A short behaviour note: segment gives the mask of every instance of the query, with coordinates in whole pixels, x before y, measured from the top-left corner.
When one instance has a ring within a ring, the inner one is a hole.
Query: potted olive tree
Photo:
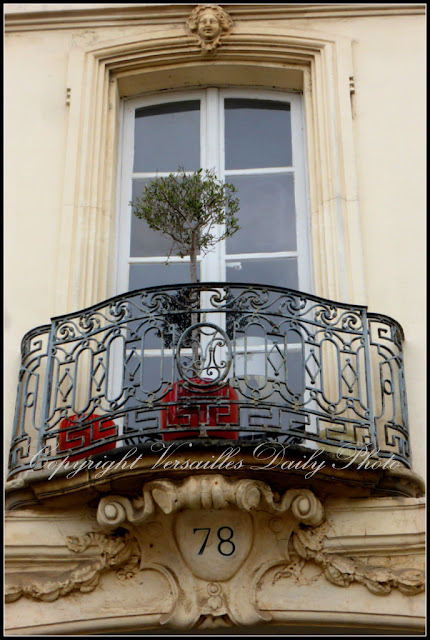
[[[200,169],[189,175],[180,167],[177,173],[171,173],[167,176],[154,179],[146,186],[143,195],[131,203],[134,215],[145,220],[150,228],[170,238],[171,242],[168,257],[174,254],[180,257],[190,257],[190,283],[197,283],[197,257],[200,252],[204,255],[222,240],[233,235],[239,228],[236,214],[239,208],[239,199],[233,195],[238,191],[234,185],[222,183],[216,176],[214,170],[206,170]],[[191,314],[191,325],[197,322],[197,314]],[[219,233],[219,225],[223,225],[223,231]]]
[[[234,195],[237,190],[234,185],[222,183],[217,177],[214,170],[206,170],[200,169],[190,174],[186,173],[182,167],[175,173],[171,173],[166,177],[158,177],[149,183],[140,197],[131,202],[133,214],[146,221],[150,228],[170,238],[171,241],[168,258],[173,254],[182,257],[190,257],[190,283],[197,283],[197,257],[199,253],[204,255],[219,242],[237,232],[239,228],[237,214],[239,207],[239,199]],[[200,335],[198,326],[191,332],[192,360],[192,370],[197,377],[201,369],[199,358],[199,347]],[[197,313],[193,312],[191,316],[191,327],[198,323]],[[193,434],[187,433],[169,437],[185,437]],[[167,410],[162,417],[162,425],[166,422]],[[190,303],[193,298],[193,289],[189,291]],[[177,314],[174,321],[178,322]],[[174,399],[169,397],[167,401]]]
[[[200,170],[188,175],[181,167],[178,172],[154,179],[145,188],[143,195],[131,203],[134,215],[145,220],[151,229],[158,231],[171,239],[169,258],[174,252],[177,256],[190,258],[190,279],[192,283],[197,283],[197,256],[199,252],[205,254],[218,242],[233,235],[239,228],[238,220],[235,216],[239,208],[239,199],[233,196],[237,190],[234,185],[223,183],[217,179],[214,170]],[[222,234],[215,234],[215,225],[225,225]]]

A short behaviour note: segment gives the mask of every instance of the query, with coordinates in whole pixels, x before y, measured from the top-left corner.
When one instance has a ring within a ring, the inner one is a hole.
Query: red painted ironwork
[[[208,388],[207,381],[196,378],[190,380],[193,386],[185,386],[183,382],[174,383],[172,390],[164,397],[163,402],[170,404],[166,409],[161,410],[161,417],[162,437],[164,441],[199,437],[200,427],[224,427],[228,425],[239,425],[238,393],[228,385],[214,389]],[[238,439],[238,432],[233,430],[215,430],[209,429],[206,437],[230,439]],[[190,427],[194,431],[173,431],[178,427]]]
[[[58,441],[58,451],[67,451],[75,449],[82,449],[82,447],[88,447],[97,441],[108,437],[117,435],[117,425],[111,420],[98,420],[79,429],[71,429],[77,425],[78,415],[73,415],[65,419],[60,424],[60,430]],[[116,442],[114,441],[99,445],[88,451],[69,456],[69,461],[73,461],[88,457],[92,455],[108,451],[116,447]],[[93,420],[98,417],[97,414],[92,414],[86,417],[86,421]]]

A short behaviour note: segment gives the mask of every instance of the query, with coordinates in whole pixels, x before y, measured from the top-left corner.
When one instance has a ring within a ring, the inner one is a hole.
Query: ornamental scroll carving
[[[167,480],[158,480],[145,484],[142,497],[132,499],[121,496],[108,496],[101,499],[97,513],[97,521],[103,529],[109,531],[123,525],[126,521],[132,524],[141,524],[150,518],[158,506],[164,514],[172,514],[185,509],[197,510],[220,509],[230,506],[234,506],[241,510],[250,511],[257,508],[273,514],[282,514],[290,509],[297,520],[304,524],[315,526],[322,523],[324,515],[322,505],[312,492],[306,489],[291,489],[285,492],[282,497],[277,497],[269,486],[264,482],[246,479],[232,481],[220,475],[188,477],[180,484]]]
[[[197,39],[203,54],[213,53],[217,47],[221,44],[221,37],[227,35],[231,30],[233,23],[232,19],[224,9],[217,5],[211,4],[197,6],[191,13],[187,23],[187,29],[189,34]]]
[[[171,610],[160,615],[160,624],[170,628],[200,629],[252,624],[271,619],[270,612],[258,609],[258,595],[271,576],[272,583],[285,583],[287,591],[296,588],[293,579],[309,562],[319,567],[323,576],[334,585],[347,587],[354,582],[363,586],[376,595],[387,595],[395,588],[405,595],[416,595],[424,590],[424,573],[414,569],[396,569],[368,565],[346,556],[324,551],[325,528],[323,507],[318,498],[308,489],[290,489],[280,495],[264,482],[252,479],[233,479],[220,475],[199,475],[176,481],[161,479],[144,484],[139,497],[116,495],[105,496],[100,500],[97,511],[97,522],[102,531],[65,539],[68,548],[78,554],[92,547],[95,552],[94,559],[82,561],[73,569],[51,578],[20,576],[20,581],[6,588],[7,602],[13,602],[22,596],[38,600],[53,601],[74,591],[84,593],[95,590],[103,572],[115,571],[117,578],[132,585],[144,584],[142,577],[147,569],[160,573],[171,595]]]

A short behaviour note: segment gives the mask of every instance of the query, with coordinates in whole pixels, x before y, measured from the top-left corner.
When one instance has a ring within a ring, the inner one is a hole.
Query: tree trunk
[[[191,283],[197,283],[197,252],[196,250],[193,246],[190,251],[190,277]]]
[[[198,329],[194,329],[191,334],[192,344],[193,369],[196,377],[198,377],[200,373],[199,351],[200,333]],[[191,283],[197,283],[197,252],[194,243],[189,252],[190,260],[190,275]],[[194,300],[199,300],[198,291],[191,289],[190,292],[190,304]],[[191,313],[191,325],[195,325],[198,321],[198,313]]]

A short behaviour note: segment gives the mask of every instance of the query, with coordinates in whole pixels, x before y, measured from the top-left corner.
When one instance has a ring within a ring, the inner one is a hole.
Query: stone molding
[[[92,6],[75,8],[65,4],[63,10],[49,5],[27,5],[27,9],[16,9],[17,5],[8,2],[5,6],[5,32],[12,32],[41,30],[87,28],[118,26],[128,26],[161,24],[186,18],[189,13],[189,5],[172,4],[163,6],[163,15],[160,15],[159,7],[149,5],[121,4],[117,6],[99,4]],[[270,20],[278,20],[284,18],[290,20],[316,19],[320,18],[329,19],[381,16],[425,15],[425,5],[420,3],[400,4],[374,3],[346,4],[312,4],[304,5],[300,4],[280,5],[274,4],[225,5],[233,19]]]
[[[324,509],[319,499],[309,489],[291,489],[280,495],[265,482],[247,479],[233,479],[220,475],[202,475],[178,481],[163,479],[145,483],[138,497],[107,495],[100,500],[97,511],[97,522],[102,530],[66,538],[67,547],[78,555],[95,546],[95,557],[80,562],[77,566],[54,577],[39,577],[23,572],[6,582],[6,602],[14,602],[22,596],[35,600],[51,602],[74,591],[85,593],[95,590],[103,573],[115,570],[118,580],[127,581],[148,570],[158,573],[166,581],[173,599],[173,605],[170,611],[160,616],[159,623],[172,628],[185,629],[252,624],[273,619],[271,613],[258,607],[258,595],[266,583],[275,584],[300,579],[306,564],[316,565],[326,580],[339,587],[349,587],[353,582],[363,586],[373,595],[387,596],[395,588],[405,596],[417,595],[424,590],[424,572],[418,569],[376,566],[348,556],[327,552],[324,547],[327,529],[324,523]],[[157,543],[164,552],[156,557],[147,549]],[[219,536],[205,549],[209,534],[214,535]],[[201,533],[207,531],[206,541]],[[246,589],[240,587],[245,584],[251,585]]]
[[[144,458],[128,469],[122,469],[120,460],[117,467],[101,475],[97,469],[84,469],[70,478],[69,469],[63,468],[52,478],[52,469],[30,470],[19,473],[5,484],[6,510],[10,511],[49,503],[53,500],[58,502],[63,497],[66,501],[73,496],[83,504],[87,503],[91,498],[105,495],[120,478],[125,493],[133,491],[136,483],[143,483],[148,476],[154,478],[154,469],[160,454],[145,451]],[[335,459],[327,455],[327,465],[312,478],[305,479],[305,483],[310,489],[338,499],[344,496],[359,498],[377,497],[389,495],[419,498],[425,494],[424,480],[410,469],[379,470],[350,468],[343,470],[334,469],[331,464]],[[259,471],[257,462],[251,452],[243,452],[244,473],[254,476],[262,474],[263,461]],[[213,461],[212,450],[198,449],[191,456],[191,460]],[[297,476],[288,473],[284,476],[292,487],[302,486],[305,471],[299,471]],[[183,477],[184,473],[174,470],[169,472],[161,467],[155,473],[162,473],[167,477]],[[310,451],[301,447],[297,455],[303,456]]]

